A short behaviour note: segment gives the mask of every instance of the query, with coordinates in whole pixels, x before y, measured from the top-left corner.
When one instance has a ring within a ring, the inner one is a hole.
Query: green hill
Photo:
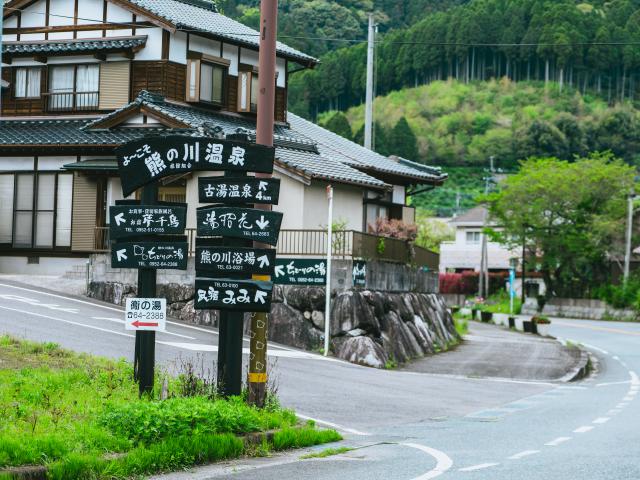
[[[505,171],[518,169],[518,161],[531,156],[554,156],[566,159],[592,151],[610,150],[631,164],[640,165],[640,112],[629,102],[611,107],[600,96],[581,93],[565,86],[562,93],[557,83],[531,82],[514,82],[505,79],[467,84],[455,81],[440,81],[415,88],[404,89],[377,98],[375,102],[376,150],[385,155],[401,153],[393,135],[401,118],[406,120],[417,142],[418,156],[412,159],[427,164],[441,166],[450,174],[450,179],[443,187],[415,198],[413,204],[447,217],[455,211],[457,194],[462,211],[474,205],[474,199],[484,188],[483,178],[491,156],[495,157],[495,166]],[[365,106],[360,105],[343,112],[327,112],[319,116],[319,124],[361,141]]]

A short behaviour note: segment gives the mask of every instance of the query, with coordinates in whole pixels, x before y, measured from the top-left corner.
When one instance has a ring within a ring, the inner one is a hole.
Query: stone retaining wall
[[[333,293],[331,311],[331,347],[336,357],[359,364],[383,369],[390,361],[401,363],[438,351],[444,346],[458,339],[453,320],[442,297],[437,294],[411,293],[393,293],[380,291],[352,289]],[[305,350],[315,350],[322,346],[324,339],[324,318],[325,288],[316,287],[275,286],[268,334],[269,340]],[[174,283],[158,285],[158,296],[167,298],[168,315],[186,322],[202,325],[218,326],[218,311],[195,311],[193,307],[193,286]],[[136,296],[136,286],[115,282],[91,282],[88,289],[88,296],[119,305],[124,305],[126,298]],[[245,330],[249,326],[245,320]]]
[[[544,305],[543,314],[548,316],[596,320],[608,319],[627,320],[638,320],[638,312],[631,310],[621,310],[613,308],[601,300],[588,299],[552,298]],[[527,302],[523,307],[522,313],[532,315],[537,313],[537,302]]]

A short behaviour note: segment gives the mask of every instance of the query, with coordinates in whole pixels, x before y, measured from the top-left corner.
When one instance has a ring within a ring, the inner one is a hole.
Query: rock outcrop
[[[444,346],[458,339],[452,318],[439,294],[399,293],[365,290],[349,290],[332,295],[331,310],[331,348],[336,357],[355,363],[376,368],[383,368],[391,362],[403,363],[438,351]],[[268,334],[269,340],[305,350],[315,350],[322,346],[324,339],[324,319],[325,289],[317,287],[275,286]],[[219,311],[196,311],[193,307],[193,286],[174,284],[158,285],[158,295],[167,298],[168,315],[186,322],[203,325],[218,326]],[[88,296],[123,306],[127,297],[136,296],[136,287],[108,281],[107,283],[90,283]]]

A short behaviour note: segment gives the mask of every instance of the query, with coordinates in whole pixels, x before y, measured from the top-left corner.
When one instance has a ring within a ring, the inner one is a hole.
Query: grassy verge
[[[277,450],[307,446],[340,440],[339,434],[330,430],[316,430],[314,425],[298,426],[294,412],[282,408],[273,400],[262,410],[248,406],[241,398],[221,399],[209,388],[193,388],[194,384],[205,380],[184,376],[168,379],[158,378],[157,385],[167,384],[168,397],[160,401],[158,391],[148,398],[138,398],[137,386],[132,379],[132,367],[124,361],[114,361],[73,353],[59,348],[54,344],[38,344],[0,336],[0,431],[0,470],[6,467],[28,465],[47,465],[51,479],[120,479],[183,468],[196,464],[237,457],[250,452],[238,435],[277,429],[268,447]]]
[[[455,317],[454,315],[454,323],[456,331],[460,337],[465,336],[468,332],[468,319],[461,315],[460,316],[456,315]]]
[[[303,459],[324,458],[341,454],[346,453],[353,450],[353,448],[343,447],[341,448],[328,448],[316,453],[312,453],[299,457]]]

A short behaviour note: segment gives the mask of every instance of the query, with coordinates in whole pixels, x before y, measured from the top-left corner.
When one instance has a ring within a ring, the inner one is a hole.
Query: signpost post
[[[331,290],[331,271],[332,249],[332,234],[333,212],[333,189],[331,185],[327,185],[328,213],[327,238],[327,270],[325,296],[325,321],[324,356],[328,356],[329,351],[330,333],[330,312]]]

